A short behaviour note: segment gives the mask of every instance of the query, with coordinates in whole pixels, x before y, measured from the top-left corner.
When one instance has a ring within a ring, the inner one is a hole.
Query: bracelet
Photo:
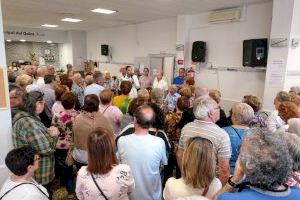
[[[231,187],[236,188],[238,187],[238,184],[235,183],[231,180],[232,176],[230,177],[229,178],[227,182]]]

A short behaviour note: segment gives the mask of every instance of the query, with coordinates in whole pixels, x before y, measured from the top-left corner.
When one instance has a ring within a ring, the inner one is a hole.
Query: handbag
[[[109,200],[108,199],[99,186],[96,181],[92,173],[91,176],[93,180],[93,181],[95,184],[97,188],[100,192],[101,194],[105,199],[105,200]]]

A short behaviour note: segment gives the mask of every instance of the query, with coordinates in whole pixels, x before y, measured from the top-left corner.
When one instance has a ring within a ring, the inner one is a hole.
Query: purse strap
[[[95,184],[97,188],[100,192],[101,194],[105,199],[105,200],[109,200],[108,199],[99,186],[96,181],[95,178],[91,172],[91,176],[93,180],[93,181]]]
[[[202,195],[203,196],[205,197],[209,190],[209,186],[207,187],[205,187],[203,192]]]
[[[5,196],[14,189],[22,185],[28,184],[33,185],[44,195],[49,199],[49,196],[36,185],[32,183],[26,182],[28,183],[21,183],[15,186],[3,194],[0,198],[0,200],[2,200],[4,196]]]

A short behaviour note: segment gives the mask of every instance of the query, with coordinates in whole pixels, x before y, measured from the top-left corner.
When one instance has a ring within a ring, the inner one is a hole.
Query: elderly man
[[[129,92],[129,97],[132,99],[137,98],[137,89],[140,89],[140,84],[137,76],[133,73],[132,68],[131,66],[125,66],[126,74],[126,75],[121,77],[121,82],[124,81],[130,81],[132,83],[132,87],[130,93]]]
[[[55,67],[53,65],[49,65],[47,66],[48,74],[53,75],[55,74]]]
[[[178,85],[182,85],[184,82],[185,73],[185,69],[184,68],[180,68],[179,71],[179,76],[175,77],[173,81],[173,84]]]
[[[73,83],[71,89],[72,93],[76,96],[76,104],[75,108],[78,109],[82,107],[84,102],[84,94],[83,81],[82,77],[80,73],[75,73],[73,77]]]
[[[143,71],[143,75],[139,78],[140,85],[142,89],[143,88],[147,89],[152,87],[152,78],[149,74],[149,68],[145,67]]]
[[[93,83],[87,86],[84,91],[84,96],[86,96],[90,94],[94,94],[99,97],[100,93],[105,89],[104,86],[105,81],[102,73],[98,72],[96,73],[94,73],[93,78]]]
[[[43,87],[45,84],[44,78],[46,74],[47,75],[48,72],[46,67],[44,66],[41,67],[40,66],[37,70],[37,78],[36,85],[40,87]]]
[[[35,67],[32,65],[26,65],[24,68],[25,74],[29,75],[29,76],[33,77],[35,73]]]
[[[189,138],[198,137],[206,138],[212,142],[216,153],[219,178],[223,185],[227,182],[229,175],[229,160],[231,156],[231,151],[230,140],[228,134],[214,123],[219,120],[220,114],[220,108],[218,104],[214,100],[207,96],[204,96],[199,98],[194,101],[193,111],[196,118],[194,121],[184,126],[181,132],[178,149],[176,155],[179,166],[181,166],[181,162],[183,154],[183,150],[186,143]]]
[[[135,182],[138,187],[130,194],[130,199],[135,200],[161,200],[162,196],[162,192],[161,179],[159,170],[161,165],[167,165],[167,160],[165,146],[164,141],[160,138],[149,134],[148,128],[151,126],[155,118],[155,114],[151,107],[144,105],[137,109],[134,115],[134,126],[135,130],[134,134],[127,135],[120,138],[117,143],[119,159],[120,159],[121,163],[127,163],[131,168]]]
[[[111,76],[110,72],[107,71],[103,74],[105,74],[104,79],[104,86],[103,84],[104,88],[109,89],[113,88],[112,87],[113,82]]]
[[[155,80],[154,78],[153,85],[153,89],[155,88],[159,88],[164,90],[165,91],[165,95],[167,94],[168,88],[168,83],[163,77],[163,71],[161,70],[157,70]]]

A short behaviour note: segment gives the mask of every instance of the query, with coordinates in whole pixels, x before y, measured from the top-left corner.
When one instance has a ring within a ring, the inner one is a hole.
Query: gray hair
[[[292,86],[290,89],[291,92],[294,92],[298,95],[300,95],[300,86]]]
[[[233,105],[232,110],[232,117],[233,121],[239,123],[236,125],[247,125],[247,127],[252,120],[253,120],[254,116],[254,111],[252,107],[245,103],[237,103]]]
[[[162,104],[163,103],[164,95],[164,90],[159,88],[154,88],[153,90],[152,88],[151,95],[151,102],[158,104]]]
[[[249,180],[252,185],[264,190],[273,190],[282,184],[286,183],[288,175],[291,173],[292,160],[289,154],[287,146],[285,142],[280,135],[282,133],[272,133],[265,129],[257,128],[249,130],[249,134],[244,138],[244,142],[241,148],[240,157],[240,162],[242,168]]]
[[[276,96],[275,99],[275,100],[280,102],[291,101],[291,98],[287,92],[283,91],[279,91]]]
[[[300,138],[300,119],[298,118],[292,118],[288,120],[288,126],[289,124],[288,132],[293,133],[299,136]]]
[[[103,79],[103,74],[100,72],[96,72],[96,74],[95,72],[93,76],[94,82],[95,83],[99,84],[97,83]]]
[[[193,112],[195,116],[196,119],[204,120],[205,119],[208,117],[209,113],[213,111],[214,109],[214,100],[212,99],[208,96],[204,96],[197,98],[193,103]]]
[[[209,96],[209,89],[206,87],[196,87],[194,91],[195,99],[196,99],[203,96]]]
[[[300,137],[295,134],[286,132],[283,135],[284,138],[287,144],[287,145],[289,152],[290,155],[293,160],[293,166],[292,170],[295,171],[299,171],[300,169]]]

